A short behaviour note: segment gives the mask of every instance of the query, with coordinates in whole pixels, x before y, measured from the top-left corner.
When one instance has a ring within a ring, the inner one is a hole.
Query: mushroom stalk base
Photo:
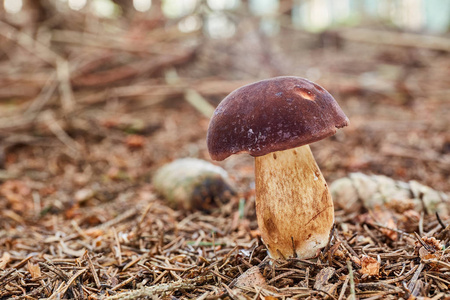
[[[326,182],[313,156],[309,146],[305,145],[297,148],[272,153],[255,158],[256,211],[262,239],[268,249],[270,256],[277,259],[285,259],[294,257],[301,258],[310,258],[316,256],[321,249],[327,245],[330,232],[334,222],[334,211],[332,199]]]

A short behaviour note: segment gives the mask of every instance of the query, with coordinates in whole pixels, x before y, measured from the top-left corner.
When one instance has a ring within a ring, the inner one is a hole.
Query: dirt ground
[[[142,21],[119,26],[107,24],[101,33],[81,28],[82,17],[65,24],[60,20],[42,24],[39,34],[1,22],[0,55],[0,299],[87,299],[165,298],[170,299],[278,299],[319,298],[343,299],[348,297],[406,299],[425,297],[439,300],[449,296],[450,266],[448,251],[430,240],[435,237],[445,244],[449,242],[448,220],[431,215],[403,218],[398,215],[392,217],[397,232],[378,226],[370,212],[360,210],[352,212],[336,211],[336,227],[330,244],[317,259],[270,262],[259,236],[254,209],[253,157],[238,155],[216,164],[225,168],[240,192],[229,203],[211,212],[183,211],[171,208],[153,189],[151,178],[159,167],[177,158],[194,157],[211,161],[205,143],[209,119],[202,110],[188,102],[189,93],[208,109],[237,87],[259,79],[283,75],[307,77],[325,87],[338,101],[352,123],[332,137],[311,145],[315,158],[329,183],[352,172],[383,175],[406,182],[414,180],[446,193],[450,193],[450,60],[449,51],[424,46],[418,34],[417,47],[404,47],[374,39],[372,43],[364,43],[346,38],[347,28],[315,35],[283,26],[279,35],[270,38],[259,33],[254,20],[240,21],[236,36],[225,40],[209,39],[200,32],[181,34],[173,24],[163,26],[161,21]],[[254,279],[241,274],[252,268],[257,272]],[[87,32],[81,39],[74,38],[80,31]],[[244,208],[239,208],[240,198],[245,201]],[[364,29],[367,35],[374,34],[372,29]]]

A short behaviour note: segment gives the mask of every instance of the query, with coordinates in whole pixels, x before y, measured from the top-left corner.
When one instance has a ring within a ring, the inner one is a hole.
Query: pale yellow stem
[[[309,146],[305,145],[297,148],[272,153],[255,158],[256,210],[258,222],[263,240],[269,251],[270,256],[274,258],[288,258],[292,257],[309,258],[316,256],[321,248],[325,247],[328,241],[330,232],[334,222],[334,212],[332,199],[326,182],[316,163]]]

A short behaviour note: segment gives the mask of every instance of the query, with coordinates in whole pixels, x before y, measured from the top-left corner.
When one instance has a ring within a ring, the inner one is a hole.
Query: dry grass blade
[[[215,108],[196,91],[192,89],[187,89],[184,95],[187,102],[188,102],[207,118],[211,117],[212,116]]]
[[[124,299],[124,300],[141,298],[144,297],[150,297],[159,296],[168,292],[179,290],[191,290],[196,287],[195,282],[191,282],[184,280],[180,280],[172,283],[160,284],[149,287],[142,287],[137,290],[119,293],[115,295],[106,297],[105,300]]]
[[[61,284],[61,286],[48,298],[51,299],[59,299],[64,296],[64,295],[66,292],[78,277],[84,274],[87,270],[88,269],[82,269],[77,272],[67,280],[67,282]]]
[[[413,276],[407,286],[407,289],[410,291],[412,291],[414,288],[425,265],[421,263],[416,270]]]
[[[82,146],[77,142],[70,137],[59,124],[55,118],[52,112],[48,110],[42,113],[43,117],[46,121],[46,123],[48,127],[62,143],[66,145],[70,151],[71,155],[73,155],[75,158],[79,156],[81,151],[82,151]]]
[[[98,276],[97,271],[94,266],[92,262],[91,258],[88,252],[86,252],[85,255],[86,258],[87,256],[90,272],[91,270],[91,274],[93,275],[96,286],[98,289],[101,288],[101,284]]]
[[[37,41],[27,34],[17,30],[13,27],[6,23],[0,20],[0,27],[3,30],[0,30],[0,34],[7,38],[12,39],[25,49],[29,50],[33,55],[35,55],[51,65],[56,66],[58,59],[64,60],[61,56],[53,51],[45,45]]]
[[[356,298],[355,288],[354,275],[352,265],[350,260],[348,260],[347,263],[348,272],[349,272],[348,276],[350,284],[350,294],[349,298],[353,300],[357,299]]]
[[[450,42],[444,38],[433,36],[427,36],[414,34],[390,32],[366,29],[351,29],[340,34],[342,37],[354,41],[380,44],[385,44],[404,47],[420,47],[444,51],[450,51]]]

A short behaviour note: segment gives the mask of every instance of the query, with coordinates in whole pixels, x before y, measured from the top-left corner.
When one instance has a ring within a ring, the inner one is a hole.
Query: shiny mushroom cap
[[[315,142],[335,134],[337,129],[348,125],[349,121],[333,97],[322,87],[304,78],[287,76],[264,80],[238,88],[223,99],[216,109],[211,119],[207,135],[207,146],[213,160],[223,160],[233,154],[242,153],[247,153],[253,156],[261,156],[272,152],[286,150]]]

